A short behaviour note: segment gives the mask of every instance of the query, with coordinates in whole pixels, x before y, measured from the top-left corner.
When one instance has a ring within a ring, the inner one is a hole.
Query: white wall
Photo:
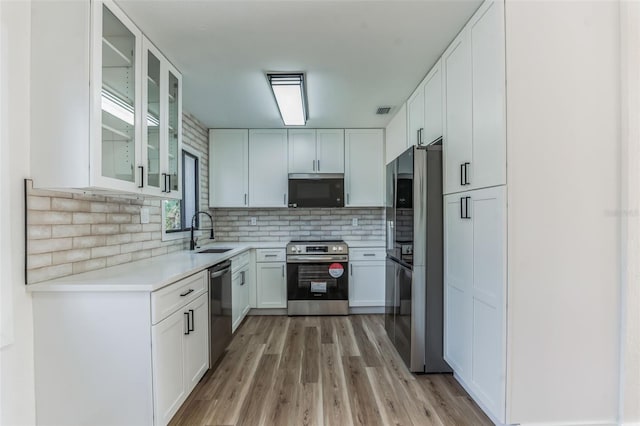
[[[510,352],[508,395],[508,419],[517,423],[590,424],[615,424],[618,410],[620,277],[620,191],[619,2],[564,2],[506,1],[508,185],[509,326]]]
[[[621,294],[622,300],[621,318],[622,332],[621,338],[620,399],[620,423],[625,424],[640,424],[640,52],[640,2],[622,2],[621,7],[621,34],[622,74],[621,83],[622,107],[621,111],[622,125],[622,165],[621,172],[622,194],[621,216],[622,220],[622,282],[623,286]]]
[[[1,328],[3,342],[0,351],[0,425],[35,425],[32,304],[30,296],[25,292],[24,277],[24,222],[23,181],[29,174],[29,59],[30,1],[0,1],[2,41],[1,51],[2,116],[0,122],[2,126],[2,154],[0,155],[3,181],[0,209],[2,213],[2,260],[1,276],[2,320]],[[9,242],[8,253],[4,250]]]

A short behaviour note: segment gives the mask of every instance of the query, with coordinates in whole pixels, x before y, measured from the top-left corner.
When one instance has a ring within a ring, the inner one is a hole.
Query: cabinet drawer
[[[257,249],[256,252],[256,262],[280,262],[285,261],[285,249]]]
[[[384,247],[373,247],[371,248],[350,248],[349,253],[349,258],[351,261],[358,260],[364,260],[362,261],[371,260],[384,260],[386,256],[386,251]]]
[[[236,256],[231,259],[232,265],[232,272],[236,272],[244,267],[249,264],[250,258],[250,253],[251,252],[248,251]]]
[[[152,323],[155,324],[207,291],[207,271],[203,271],[199,273],[186,278],[161,289],[151,293]]]

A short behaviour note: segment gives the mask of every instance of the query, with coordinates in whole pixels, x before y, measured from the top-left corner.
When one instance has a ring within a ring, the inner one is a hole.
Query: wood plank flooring
[[[352,315],[345,317],[313,317],[249,316],[237,331],[226,353],[214,372],[209,371],[171,421],[171,426],[222,425],[354,425],[421,425],[492,425],[490,421],[451,375],[413,375],[408,371],[385,334],[383,315]]]

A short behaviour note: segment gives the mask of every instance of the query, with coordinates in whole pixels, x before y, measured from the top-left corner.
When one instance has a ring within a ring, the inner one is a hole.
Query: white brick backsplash
[[[91,206],[90,202],[82,200],[75,199],[57,198],[51,198],[51,210],[58,211],[84,212],[91,212],[90,206]]]
[[[53,238],[66,237],[71,237],[84,236],[91,235],[91,225],[52,225],[52,231],[51,235]]]
[[[28,210],[28,224],[33,225],[61,224],[71,224],[72,220],[72,214],[68,212],[42,211],[36,211]]]
[[[34,189],[28,180],[27,192],[27,282],[32,283],[84,272],[173,252],[187,248],[186,240],[161,241],[161,201],[157,199],[144,199],[140,197],[108,196],[85,193],[71,193]],[[208,210],[208,129],[194,117],[185,112],[183,116],[183,144],[198,152],[200,157],[200,210]],[[150,224],[140,225],[140,206],[149,208]],[[240,215],[247,223],[247,210],[236,210],[235,218],[229,221],[229,233],[234,229],[234,222]],[[281,220],[276,217],[271,220]]]
[[[59,238],[57,239],[35,240],[28,241],[27,246],[27,253],[29,254],[50,253],[61,250],[67,250],[72,248],[72,238]]]
[[[52,263],[55,265],[67,263],[71,263],[91,259],[91,249],[72,249],[74,250],[58,251],[52,253]]]

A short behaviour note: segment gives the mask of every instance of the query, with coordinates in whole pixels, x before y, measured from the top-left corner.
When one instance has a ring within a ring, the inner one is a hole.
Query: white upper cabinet
[[[249,207],[287,207],[288,182],[287,151],[287,130],[282,129],[250,129],[249,134]]]
[[[506,129],[504,3],[489,1],[484,3],[468,24],[445,52],[442,61],[445,83],[444,177],[444,193],[452,193],[498,185],[506,184]]]
[[[505,49],[504,2],[486,2],[469,24],[472,42],[473,114],[473,157],[469,180],[472,189],[506,184],[506,122]]]
[[[406,150],[407,144],[407,111],[406,104],[403,104],[398,110],[387,126],[385,134],[386,138],[385,143],[385,163],[388,164]]]
[[[430,71],[425,79],[424,86],[424,129],[421,135],[423,144],[428,144],[443,136],[443,110],[442,71],[441,60],[439,60]]]
[[[346,207],[379,207],[384,206],[384,137],[382,129],[345,129],[345,187]]]
[[[408,134],[407,146],[417,145],[421,145],[423,140],[422,136],[424,129],[424,80],[414,92],[407,102],[407,136]]]
[[[318,173],[344,173],[344,129],[316,129],[316,168]]]
[[[289,173],[344,173],[344,131],[340,129],[288,129],[288,151],[289,163],[288,167]]]
[[[212,129],[209,133],[209,201],[210,207],[248,207],[249,191],[249,146],[247,129]]]
[[[90,2],[36,2],[32,4],[31,66],[31,169],[35,187],[65,190],[85,190],[106,193],[128,193],[176,198],[180,196],[179,168],[172,171],[168,152],[162,153],[162,140],[173,117],[175,133],[166,144],[179,150],[181,142],[181,76],[173,67],[168,77],[162,75],[170,66],[164,57],[154,49],[155,61],[145,57],[150,50],[143,48],[143,35],[131,20],[110,0]],[[166,178],[167,189],[157,177],[163,173],[174,175]],[[161,88],[163,78],[168,78],[165,92]],[[148,151],[157,147],[160,151],[155,155]],[[168,87],[170,81],[176,82],[174,86]],[[163,117],[163,102],[167,111]],[[172,192],[158,193],[172,188]],[[148,87],[155,82],[156,88]]]
[[[142,88],[142,100],[144,118],[142,122],[142,164],[139,168],[141,172],[140,185],[145,194],[168,198],[181,199],[181,161],[179,161],[182,143],[181,96],[181,76],[155,46],[147,39],[143,37],[143,47],[142,68],[144,77]]]
[[[444,193],[458,192],[467,189],[465,179],[470,165],[472,153],[472,84],[470,32],[465,28],[444,53],[442,60],[445,79],[445,125],[443,139],[443,157]]]
[[[288,156],[289,160],[288,169],[289,173],[316,173],[316,131],[313,129],[288,129]]]

